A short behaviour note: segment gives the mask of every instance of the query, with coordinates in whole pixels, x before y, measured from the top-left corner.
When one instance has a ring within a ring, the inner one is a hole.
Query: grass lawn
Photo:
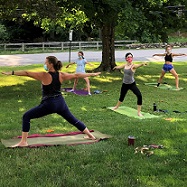
[[[158,63],[150,63],[149,66],[143,67],[137,70],[135,77],[137,84],[143,95],[143,104],[142,111],[153,114],[153,103],[156,102],[158,109],[168,110],[168,113],[157,113],[161,118],[145,119],[142,120],[125,116],[112,111],[106,108],[115,105],[119,97],[119,93],[122,81],[123,74],[119,72],[109,73],[103,73],[98,77],[90,77],[92,91],[97,90],[107,90],[107,92],[90,96],[78,96],[71,93],[64,94],[65,99],[72,113],[86,124],[89,129],[94,129],[106,134],[113,135],[110,139],[93,144],[73,146],[64,146],[41,148],[35,148],[29,149],[27,148],[7,149],[0,143],[0,152],[1,156],[0,163],[1,168],[0,175],[0,186],[5,187],[106,187],[185,187],[187,180],[187,148],[186,144],[187,140],[187,129],[186,125],[187,119],[187,113],[174,113],[173,110],[177,110],[182,112],[187,111],[187,76],[186,69],[187,63],[183,62],[175,62],[174,66],[179,75],[180,81],[180,87],[185,88],[180,91],[173,91],[165,90],[144,85],[147,82],[156,82],[159,76],[162,66],[162,62]],[[21,135],[21,121],[23,113],[29,109],[39,104],[41,97],[41,86],[39,82],[26,77],[8,76],[0,74],[0,129],[0,138],[7,139]],[[38,119],[32,120],[30,134],[40,133],[45,134],[48,129],[53,129],[55,133],[63,133],[78,130],[60,117],[55,114]],[[164,146],[164,149],[154,149],[154,154],[148,157],[140,153],[134,155],[134,148],[138,146],[148,145],[150,144],[160,144]],[[22,70],[43,71],[43,64],[38,65],[10,67],[1,67],[1,71]],[[123,104],[136,109],[136,97],[129,91]],[[136,136],[135,147],[127,145],[127,140],[129,135]],[[174,77],[167,73],[163,81],[174,86]],[[73,81],[67,81],[61,86],[70,88],[73,84]],[[76,66],[71,66],[69,69],[63,68],[62,71],[74,72]],[[81,79],[77,87],[83,88],[85,83]],[[99,63],[94,63],[96,68]],[[167,118],[173,118],[170,120],[164,120]]]

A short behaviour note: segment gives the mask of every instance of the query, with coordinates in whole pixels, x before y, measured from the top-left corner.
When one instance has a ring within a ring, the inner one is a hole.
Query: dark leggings
[[[65,119],[71,124],[81,131],[85,131],[84,130],[86,127],[83,123],[74,117],[69,110],[68,107],[65,102],[64,98],[61,95],[54,98],[49,98],[43,101],[42,101],[40,105],[31,109],[24,114],[23,116],[22,127],[22,131],[25,132],[29,132],[30,128],[30,120],[35,118],[39,118],[53,113],[56,113],[60,115]]]
[[[137,96],[137,105],[142,105],[142,95],[140,91],[136,85],[135,81],[134,83],[130,84],[127,84],[123,83],[121,89],[119,101],[122,102],[123,102],[124,99],[129,89]]]

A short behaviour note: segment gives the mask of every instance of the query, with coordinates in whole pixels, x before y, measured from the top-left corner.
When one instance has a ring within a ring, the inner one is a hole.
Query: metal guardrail
[[[61,51],[69,49],[70,45],[71,47],[71,49],[80,49],[78,50],[87,49],[94,49],[98,50],[101,49],[102,45],[102,41],[74,41],[70,42],[50,42],[32,43],[8,43],[0,44],[0,51],[20,51],[25,52],[23,51],[38,50],[46,51],[49,50],[61,50]],[[115,41],[115,47],[125,47],[129,45],[137,42],[136,40],[122,40],[120,41]]]

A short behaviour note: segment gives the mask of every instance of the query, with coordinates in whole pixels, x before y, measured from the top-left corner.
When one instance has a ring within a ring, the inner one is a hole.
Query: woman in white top
[[[94,66],[88,62],[87,61],[84,57],[84,55],[82,51],[79,51],[78,54],[78,59],[74,62],[69,63],[66,67],[67,69],[70,65],[75,64],[77,64],[76,71],[76,73],[85,73],[85,65],[88,64],[91,66]],[[85,77],[84,80],[85,80],[87,85],[88,95],[91,95],[90,86],[90,82],[88,77]],[[78,82],[78,78],[77,77],[74,81],[73,89],[71,90],[73,93],[76,88]]]

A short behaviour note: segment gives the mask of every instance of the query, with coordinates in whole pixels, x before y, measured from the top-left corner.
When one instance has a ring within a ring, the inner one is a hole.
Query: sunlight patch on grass
[[[176,118],[172,118],[169,120],[167,121],[173,122],[186,121],[186,119]],[[167,119],[168,118],[164,119],[167,120]]]
[[[94,79],[99,81],[102,82],[110,82],[110,83],[115,80],[120,80],[123,78],[116,77],[102,76],[97,76],[99,77],[94,77]]]
[[[136,77],[136,78],[145,82],[149,80],[148,79],[144,77],[139,75],[139,76]]]
[[[85,107],[81,107],[82,112],[83,111],[87,111],[87,109]]]
[[[11,76],[3,78],[3,81],[0,82],[0,86],[11,86],[21,84],[23,85],[27,80],[34,80],[32,78],[26,77]]]
[[[152,187],[150,186],[155,187],[165,187],[160,184],[157,183],[159,182],[156,177],[157,176],[150,176],[149,178],[146,176],[139,176],[139,179],[136,179],[141,182],[139,183],[147,184],[144,186],[148,186]]]
[[[157,154],[157,155],[164,156],[174,155],[178,155],[180,153],[176,150],[178,149],[173,149],[172,146],[173,142],[171,141],[173,140],[165,139],[162,141],[162,146],[163,144],[164,148],[162,151],[158,151]]]
[[[26,109],[22,107],[23,108],[19,108],[19,112],[22,112],[26,110]]]
[[[58,119],[62,118],[60,115],[56,114],[51,114],[51,115],[54,119]]]
[[[187,78],[181,78],[179,75],[179,81],[182,80],[187,82]]]

